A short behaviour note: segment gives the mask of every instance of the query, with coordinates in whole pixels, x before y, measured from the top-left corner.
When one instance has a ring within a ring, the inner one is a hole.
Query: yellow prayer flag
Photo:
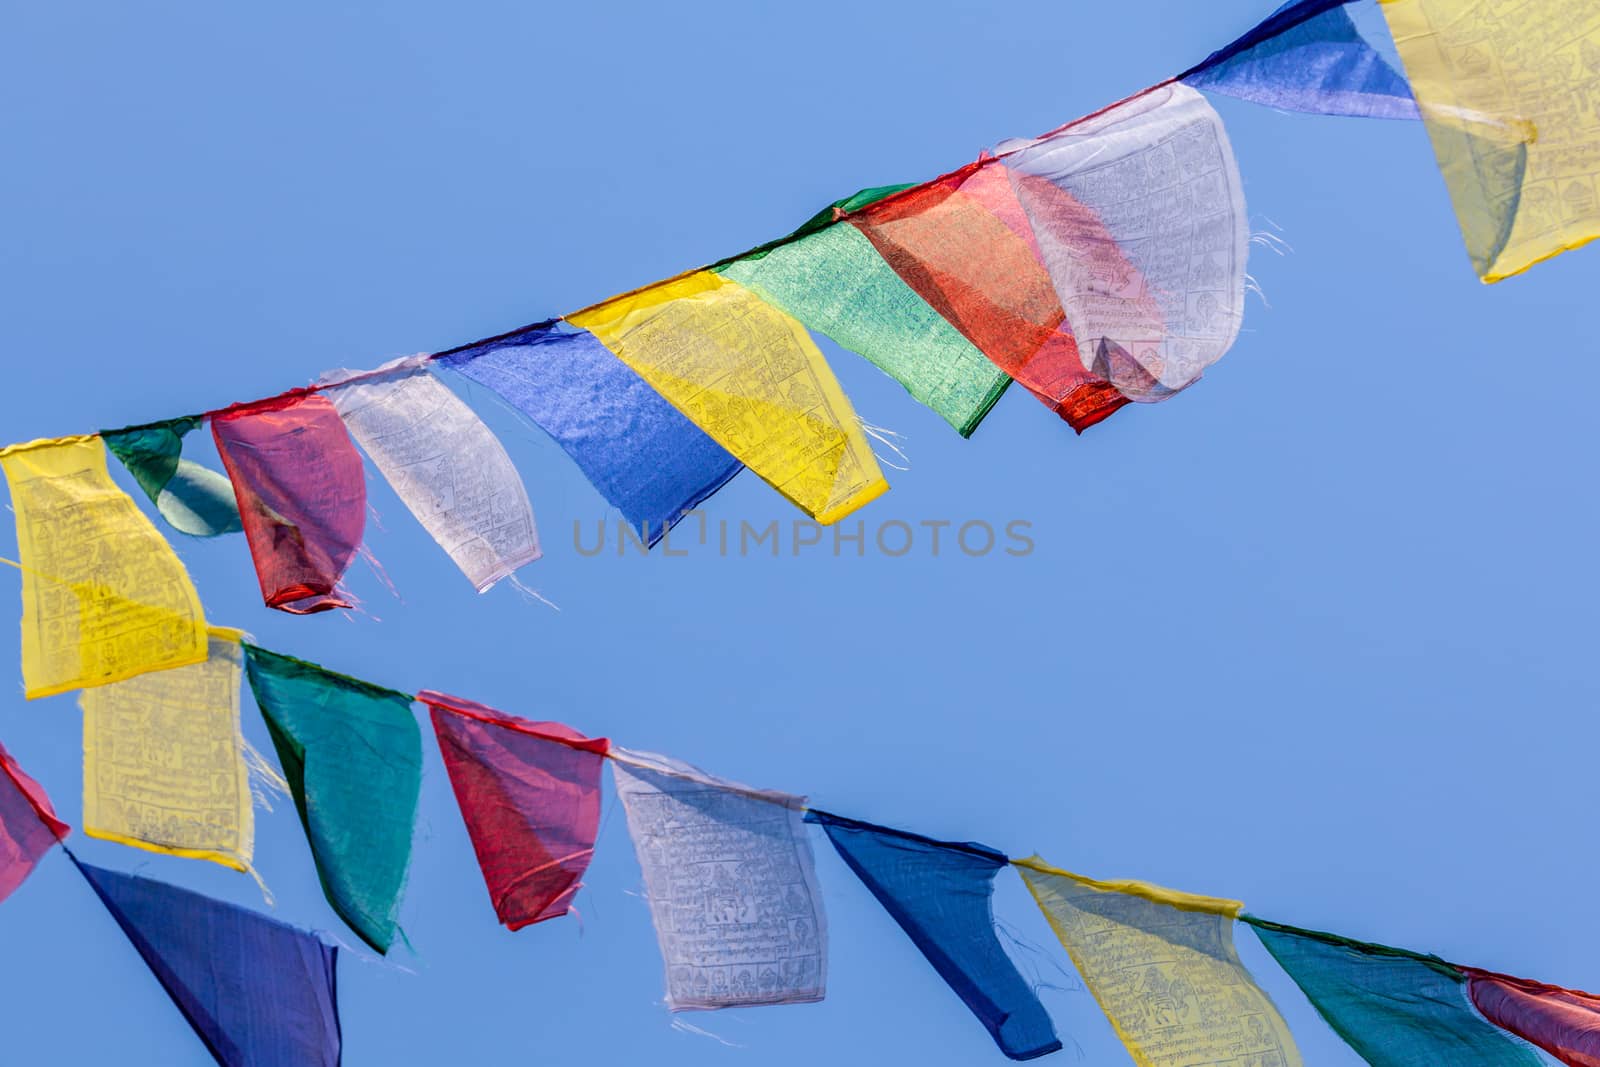
[[[821,523],[834,522],[886,492],[888,486],[850,404],[816,345],[802,325],[737,283],[707,270],[633,294],[619,297],[569,318],[571,324],[588,330],[688,418],[773,487]]]
[[[31,442],[0,450],[0,461],[11,488],[22,572],[22,670],[28,699],[115,682],[135,675],[205,661],[207,654],[207,631],[199,597],[181,561],[135,503],[109,479],[104,446],[97,436]]]
[[[1013,862],[1096,999],[1139,1067],[1192,1067],[1201,1063],[1237,1067],[1298,1067],[1302,1062],[1287,1026],[1266,993],[1256,986],[1236,954],[1232,935],[1233,921],[1243,907],[1239,902],[1191,895],[1139,882],[1099,882],[1054,868],[1035,857]]]
[[[165,854],[213,861],[236,870],[250,871],[253,851],[252,793],[240,724],[240,692],[243,658],[239,631],[213,627],[209,632],[209,657],[205,662],[143,675],[114,684],[84,691],[79,697],[84,716],[84,831],[92,836]]]
[[[1498,281],[1600,236],[1600,5],[1590,0],[1380,0],[1425,121],[1475,267],[1485,283]]]

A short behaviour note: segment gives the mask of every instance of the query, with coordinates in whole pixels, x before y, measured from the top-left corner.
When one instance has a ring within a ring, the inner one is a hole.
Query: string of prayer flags
[[[1579,1067],[1597,1067],[1600,1063],[1600,997],[1541,983],[1469,968],[1462,968],[1473,1004],[1489,1021],[1553,1055],[1563,1063]]]
[[[241,632],[213,627],[209,633],[208,657],[204,662],[140,676],[80,694],[84,735],[83,828],[88,835],[160,853],[212,861],[245,873],[251,870],[254,835],[252,792],[240,722]]]
[[[820,824],[839,854],[989,1032],[1005,1055],[1021,1062],[1062,1049],[1048,1013],[996,938],[992,908],[993,879],[1009,862],[1004,855],[979,844],[943,842],[810,809],[805,821]]]
[[[1498,281],[1600,236],[1600,100],[1593,87],[1600,74],[1600,6],[1563,0],[1526,0],[1511,7],[1474,0],[1380,0],[1417,99],[1476,271],[1485,283]]]
[[[867,237],[884,261],[927,303],[1008,376],[1015,379],[1081,433],[1129,402],[1103,375],[1085,367],[1027,220],[1008,180],[992,158],[985,158],[942,178],[859,207],[842,216]]]
[[[120,460],[166,521],[185,535],[210,537],[243,530],[232,485],[224,475],[181,456],[183,438],[202,423],[202,418],[191,416],[118,431],[104,431],[101,435],[108,449]]]
[[[230,1067],[339,1067],[342,1041],[336,996],[337,949],[308,933],[243,908],[160,882],[91,866],[74,859],[76,866],[218,1064]]]
[[[533,512],[523,482],[503,445],[469,407],[427,369],[427,355],[396,360],[372,372],[338,371],[324,377],[325,387],[345,425],[416,518],[481,593],[541,555]]]
[[[1241,182],[1222,120],[1199,93],[1179,83],[1153,89],[1043,138],[1003,147],[1004,163],[1081,353],[1093,353],[1092,365],[1129,399],[1150,402],[1161,400],[1190,385],[1233,344],[1241,327],[1249,233]]]
[[[666,757],[614,747],[611,752],[613,773],[638,858],[666,971],[666,1001],[672,1011],[821,1001],[825,991],[827,954],[826,920],[802,817],[803,798],[723,781]]]
[[[742,464],[657,393],[637,372],[610,353],[593,335],[553,321],[438,355],[436,361],[489,388],[558,443],[601,494],[652,546],[687,512],[697,507],[742,469]]]
[[[908,187],[891,186],[865,190],[827,208],[785,239],[715,268],[818,333],[861,355],[902,384],[912,396],[943,418],[964,437],[969,437],[1009,385],[1010,378],[952,326],[895,273],[858,229],[849,225],[833,225],[835,219]]]
[[[109,477],[105,450],[99,437],[70,437],[0,449],[0,461],[10,485],[22,571],[22,669],[27,699],[32,699],[203,661],[207,653],[207,630],[199,596],[176,554],[135,504]]]
[[[1297,984],[1329,1026],[1373,1067],[1428,1067],[1444,1063],[1456,1067],[1535,1067],[1543,1061],[1533,1050],[1486,1020],[1472,1004],[1465,974],[1438,958],[1246,917],[1265,948]]]
[[[337,592],[337,584],[358,551],[365,527],[366,499],[362,462],[332,402],[317,393],[302,390],[267,400],[233,407],[212,417],[213,435],[238,499],[241,517],[266,606],[301,615],[352,605]]]
[[[299,814],[325,894],[335,911],[371,947],[386,954],[398,929],[397,912],[408,869],[421,776],[421,735],[410,710],[411,696],[325,670],[319,666],[243,643],[249,683],[267,726]]]
[[[4,901],[19,887],[49,850],[70,833],[70,827],[58,819],[42,787],[22,770],[4,747],[0,745],[0,902]]]
[[[428,706],[443,758],[499,921],[512,930],[566,914],[592,857],[599,826],[601,802],[600,773],[610,742],[587,738],[562,724],[524,720],[470,701],[425,690],[416,699]]]
[[[736,282],[707,270],[603,303],[567,318],[573,325],[587,330],[728,451],[819,523],[832,524],[889,489],[852,408],[819,350],[801,325]]]
[[[1193,88],[1219,93],[1276,108],[1320,114],[1392,119],[1419,119],[1416,102],[1404,75],[1364,36],[1348,11],[1351,0],[1289,0],[1267,19],[1178,78]]]
[[[1254,1062],[1282,1067],[1300,1067],[1302,1060],[1284,1021],[1266,993],[1256,986],[1238,958],[1231,933],[1242,906],[1239,902],[1187,894],[1135,881],[1099,882],[1054,868],[1035,857],[1013,862],[1092,993],[1140,1067],[1183,1067],[1204,1063]]]

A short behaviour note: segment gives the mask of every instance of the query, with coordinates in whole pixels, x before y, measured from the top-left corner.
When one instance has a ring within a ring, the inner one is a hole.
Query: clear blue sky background
[[[864,361],[823,344],[864,418],[904,433],[914,463],[864,520],[1031,521],[1037,550],[1026,559],[917,550],[903,558],[580,558],[572,525],[614,516],[557,448],[469,389],[520,465],[541,521],[548,556],[521,575],[563,609],[558,614],[503,587],[479,598],[376,476],[369,542],[404,599],[358,564],[351,577],[371,616],[292,618],[263,609],[242,538],[178,543],[214,621],[250,629],[264,645],[403,689],[434,687],[685,759],[728,777],[803,793],[838,812],[1045,858],[1072,869],[1242,898],[1258,914],[1580,987],[1600,985],[1590,886],[1600,871],[1583,829],[1594,806],[1595,435],[1588,374],[1599,252],[1582,250],[1491,289],[1474,279],[1420,126],[1293,116],[1222,99],[1256,229],[1278,228],[1292,255],[1255,250],[1251,267],[1272,306],[1252,297],[1239,345],[1201,384],[1167,405],[1129,408],[1081,438],[1018,389],[966,443]],[[1267,13],[1272,0],[752,5],[708,4],[11,5],[0,41],[0,198],[7,218],[0,274],[0,437],[27,440],[188,413],[302,384],[324,370],[446,347],[550,315],[773,237],[857,187],[930,177],[1006,137],[1036,133],[1184,68]],[[986,1036],[819,836],[815,842],[833,937],[827,1002],[687,1017],[737,1047],[673,1030],[631,843],[611,799],[581,915],[510,934],[498,928],[431,736],[404,924],[417,954],[343,957],[340,986],[349,1067],[400,1064],[1002,1063]],[[0,911],[6,1063],[200,1065],[206,1053],[65,859],[57,853]],[[25,705],[18,684],[0,712],[0,736],[75,824],[80,810],[80,715],[70,695]],[[291,805],[259,819],[258,863],[285,919],[354,941],[324,903]],[[249,879],[215,867],[78,838],[82,856],[260,907]],[[1243,930],[1238,940],[1315,1065],[1356,1063]],[[1062,1035],[1093,1065],[1127,1061],[1089,995],[1045,992]],[[1014,877],[1002,874],[996,912],[1047,960],[1071,967]],[[796,516],[754,476],[744,473],[709,505],[711,521]],[[0,642],[0,677],[19,678],[14,639]],[[246,735],[268,746],[247,697]]]

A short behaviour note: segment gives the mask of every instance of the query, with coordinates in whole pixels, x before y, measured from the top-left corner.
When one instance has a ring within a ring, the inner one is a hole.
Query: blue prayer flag
[[[1002,1051],[1013,1060],[1028,1060],[1062,1049],[1048,1013],[1005,952],[995,934],[991,903],[994,874],[1009,863],[1003,854],[978,844],[943,842],[814,810],[807,812],[806,820],[821,825],[840,855],[917,946],[930,963],[986,1027]]]

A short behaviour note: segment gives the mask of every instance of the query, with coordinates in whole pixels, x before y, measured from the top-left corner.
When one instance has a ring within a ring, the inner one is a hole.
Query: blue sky
[[[1271,306],[1252,297],[1239,344],[1200,384],[1166,405],[1128,408],[1081,438],[1018,389],[965,442],[863,360],[822,344],[862,416],[903,434],[912,463],[864,520],[1030,522],[1033,554],[853,556],[582,558],[572,524],[615,517],[562,453],[476,390],[462,387],[519,462],[540,520],[548,557],[521,573],[560,613],[501,588],[479,597],[374,475],[369,542],[403,600],[358,564],[351,577],[370,614],[291,618],[263,609],[242,538],[178,543],[214,622],[247,628],[262,644],[405,690],[432,687],[682,758],[730,778],[801,793],[840,813],[1045,858],[1070,869],[1240,898],[1258,914],[1568,985],[1594,987],[1600,934],[1583,893],[1600,866],[1571,830],[1594,804],[1596,508],[1589,467],[1597,437],[1584,380],[1598,254],[1582,250],[1488,289],[1473,276],[1421,127],[1284,114],[1222,99],[1255,228],[1281,235],[1291,254],[1255,249],[1251,267]],[[0,437],[23,441],[187,413],[505,330],[759,243],[860,187],[929,177],[1008,137],[1038,133],[1184,68],[1267,13],[1269,0],[754,5],[720,0],[696,5],[14,5],[0,41],[0,197],[9,207],[0,277]],[[833,938],[825,1003],[689,1016],[726,1042],[673,1030],[631,843],[611,800],[577,921],[498,928],[431,737],[404,924],[417,953],[341,960],[346,1064],[865,1063],[909,1056],[928,1066],[1003,1061],[980,1029],[818,835],[814,840]],[[208,1057],[90,892],[58,853],[0,911],[8,1062],[201,1065]],[[70,695],[24,704],[19,683],[0,712],[0,737],[75,824],[80,810],[81,718]],[[286,920],[356,942],[324,903],[291,805],[260,818],[257,860]],[[250,880],[219,868],[78,839],[84,858],[261,907]],[[1282,1008],[1311,1064],[1356,1063],[1242,929],[1240,948]],[[1087,993],[1044,992],[1062,1035],[1094,1065],[1127,1061]],[[995,909],[1058,986],[1070,965],[1014,877],[1003,873]],[[748,472],[710,502],[709,520],[790,521],[797,513]],[[0,676],[19,678],[15,641],[0,642]],[[268,747],[258,715],[246,704],[246,735]]]

